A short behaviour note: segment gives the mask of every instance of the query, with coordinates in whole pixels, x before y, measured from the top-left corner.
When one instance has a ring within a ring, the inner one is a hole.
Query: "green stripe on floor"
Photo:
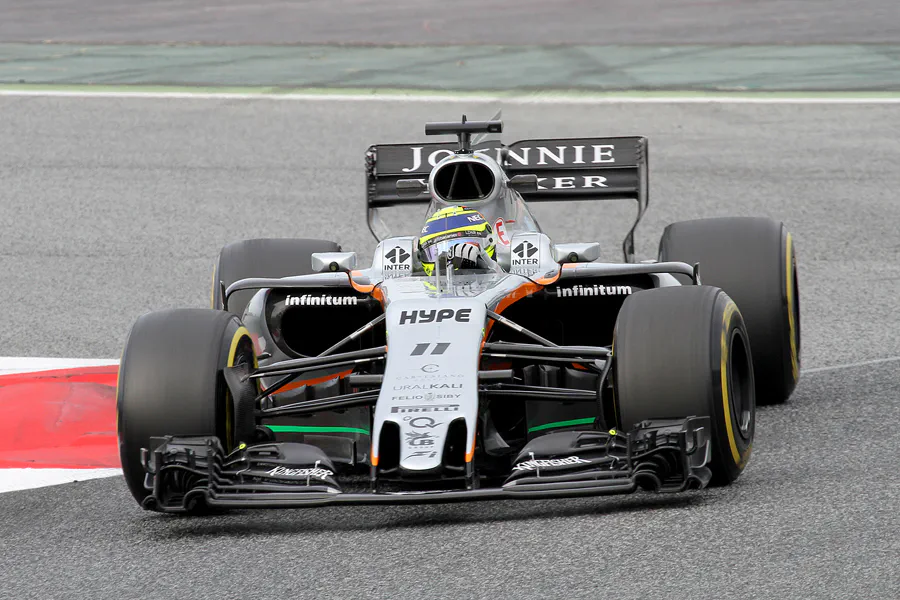
[[[362,428],[346,427],[307,426],[277,425],[267,425],[265,426],[274,432],[297,433],[354,433],[358,434],[369,435],[370,431]]]
[[[569,427],[570,426],[592,424],[595,422],[595,418],[591,417],[592,418],[585,418],[547,423],[538,426],[530,427],[528,430],[529,433],[553,428]]]

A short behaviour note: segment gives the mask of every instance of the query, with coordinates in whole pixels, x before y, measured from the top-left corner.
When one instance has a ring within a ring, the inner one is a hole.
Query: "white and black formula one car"
[[[368,221],[379,240],[371,267],[358,270],[356,254],[328,241],[305,239],[255,239],[230,244],[221,251],[214,272],[211,309],[170,309],[143,315],[133,325],[122,357],[118,388],[118,433],[125,480],[143,508],[172,513],[205,509],[568,497],[651,490],[666,493],[733,482],[747,465],[752,450],[757,404],[785,402],[797,384],[800,359],[799,297],[793,240],[782,224],[766,218],[719,218],[673,223],[663,231],[657,261],[635,262],[632,226],[623,243],[624,263],[600,262],[597,242],[554,242],[541,229],[527,207],[534,201],[633,199],[639,204],[635,227],[648,206],[647,139],[640,137],[527,140],[506,145],[491,141],[473,143],[472,136],[501,132],[501,121],[465,122],[427,124],[425,134],[457,135],[458,142],[370,146],[366,155]],[[427,215],[455,206],[482,215],[493,246],[467,268],[444,251],[425,260],[423,235],[386,237],[379,208],[428,204]]]

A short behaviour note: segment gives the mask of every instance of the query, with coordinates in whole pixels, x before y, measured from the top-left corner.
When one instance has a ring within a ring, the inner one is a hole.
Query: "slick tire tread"
[[[624,431],[629,431],[638,423],[645,420],[709,416],[711,421],[711,458],[712,484],[728,485],[740,475],[750,456],[755,424],[755,397],[753,373],[747,331],[738,307],[721,289],[709,286],[677,286],[641,291],[626,299],[619,313],[615,330],[613,379],[618,425]]]
[[[149,438],[173,435],[218,436],[227,452],[237,440],[251,437],[254,431],[235,431],[235,407],[222,375],[223,368],[237,363],[255,360],[251,338],[237,317],[227,312],[207,309],[171,309],[146,314],[137,319],[129,334],[120,364],[117,392],[117,423],[120,458],[126,482],[134,498],[142,505],[149,493],[144,486],[145,474],[141,461],[141,448],[149,448]]]

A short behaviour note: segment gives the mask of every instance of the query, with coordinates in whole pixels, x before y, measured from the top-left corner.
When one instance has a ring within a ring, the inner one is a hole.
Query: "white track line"
[[[111,91],[17,90],[0,90],[0,97],[43,97],[153,99],[239,100],[320,101],[345,102],[393,102],[500,103],[518,105],[541,104],[710,104],[900,104],[900,97],[888,97],[770,96],[757,97],[736,95],[684,96],[574,96],[547,94],[513,96],[495,95],[426,95],[408,94],[317,94],[289,93],[281,94],[226,92],[177,92]]]
[[[119,360],[109,359],[85,359],[30,357],[0,357],[0,375],[20,373],[27,373],[63,369],[100,366],[117,365]]]
[[[809,374],[844,369],[867,366],[900,361],[900,356],[895,357],[891,357],[844,364],[806,369],[802,370],[801,374]]]
[[[0,493],[43,487],[92,479],[118,476],[122,474],[121,469],[107,468],[90,469],[28,468],[12,468],[10,469],[0,469]]]

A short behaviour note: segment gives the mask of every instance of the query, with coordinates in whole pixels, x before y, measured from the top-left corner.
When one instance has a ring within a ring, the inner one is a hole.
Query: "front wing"
[[[592,460],[530,456],[531,460],[518,463],[502,485],[491,487],[470,486],[466,489],[444,489],[381,491],[374,471],[362,491],[346,491],[341,478],[333,478],[334,472],[319,464],[291,464],[288,443],[275,443],[241,448],[226,455],[217,437],[166,437],[151,439],[152,450],[143,451],[147,488],[152,491],[143,504],[145,508],[166,512],[188,512],[206,507],[219,508],[293,508],[345,504],[437,503],[497,499],[542,499],[630,493],[640,489],[662,492],[675,492],[706,487],[710,478],[709,418],[691,417],[686,419],[643,422],[626,434],[614,431],[591,434],[604,436],[599,455],[595,445]]]

